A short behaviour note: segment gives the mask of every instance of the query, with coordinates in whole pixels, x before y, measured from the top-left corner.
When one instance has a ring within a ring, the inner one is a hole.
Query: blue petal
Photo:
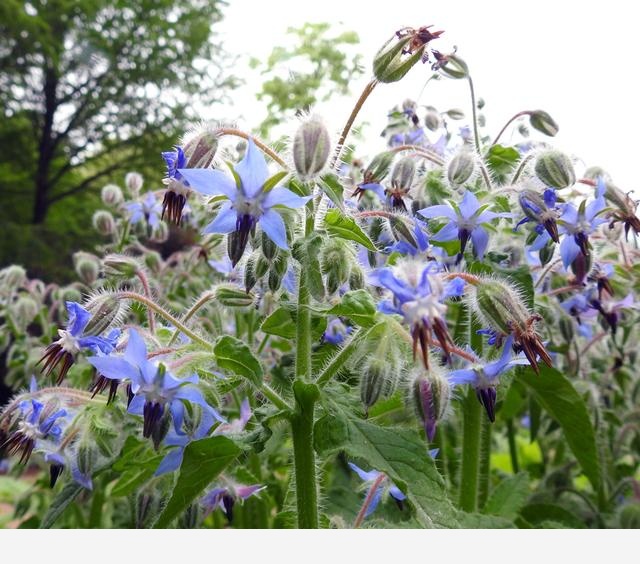
[[[179,173],[188,181],[191,188],[205,195],[214,196],[223,195],[227,196],[230,200],[235,200],[238,190],[234,179],[220,170],[202,169],[179,169]]]
[[[348,464],[351,469],[357,473],[360,478],[364,481],[372,481],[376,479],[380,474],[380,472],[373,470],[367,472],[358,467],[356,464],[349,462]]]
[[[385,193],[384,189],[381,184],[377,183],[366,183],[358,185],[358,188],[362,190],[367,190],[375,193],[380,199],[385,200]]]
[[[128,379],[135,384],[140,385],[141,376],[139,370],[134,366],[121,357],[111,356],[93,356],[87,359],[90,364],[96,368],[99,373],[109,379],[121,380]]]
[[[449,382],[455,385],[470,384],[474,384],[477,380],[477,376],[474,370],[468,369],[462,369],[458,370],[455,370],[449,373],[448,378]]]
[[[477,198],[472,192],[467,190],[464,195],[459,207],[460,212],[461,216],[467,219],[471,218],[478,210],[480,206],[479,202]]]
[[[433,205],[418,211],[419,214],[426,218],[432,218],[445,217],[453,221],[457,220],[458,216],[455,211],[451,206],[447,205]]]
[[[184,454],[184,448],[174,448],[164,457],[154,474],[155,476],[159,476],[163,474],[177,470],[180,466],[182,462]]]
[[[145,397],[142,395],[135,395],[131,401],[128,407],[127,412],[134,415],[138,415],[142,416],[144,413],[144,408],[146,401]]]
[[[235,170],[241,180],[243,193],[250,198],[256,196],[261,190],[265,182],[269,177],[269,172],[266,162],[262,153],[256,146],[252,138],[249,138],[246,152],[242,160],[235,166]]]
[[[381,269],[378,273],[378,280],[383,286],[392,291],[395,297],[404,303],[405,302],[415,300],[415,290],[407,286],[407,284],[395,277],[390,269]]]
[[[473,243],[475,256],[481,261],[483,257],[489,242],[489,236],[485,229],[480,227],[477,227],[472,231],[471,236]]]
[[[537,236],[531,245],[529,249],[531,251],[538,251],[545,247],[547,243],[551,240],[551,237],[546,230]]]
[[[285,225],[281,216],[275,210],[268,210],[258,219],[261,227],[264,232],[276,245],[282,249],[288,249]]]
[[[147,350],[144,341],[138,332],[134,329],[129,329],[128,340],[124,356],[125,360],[134,365],[139,365],[147,360]]]
[[[232,207],[232,202],[225,202],[220,208],[215,219],[211,223],[207,225],[203,231],[204,234],[211,233],[219,233],[224,234],[232,232],[237,229],[237,212]]]
[[[433,237],[432,235],[432,240],[440,242],[445,242],[454,240],[458,238],[458,227],[455,222],[451,221],[437,232]]]
[[[576,243],[574,239],[573,235],[566,235],[560,245],[560,252],[565,269],[568,269],[575,259],[580,252],[580,248]]]
[[[264,210],[270,208],[276,205],[281,205],[290,208],[299,208],[305,205],[311,198],[311,196],[305,197],[299,196],[290,190],[282,187],[276,187],[267,193],[263,203]]]
[[[394,498],[399,501],[404,501],[406,498],[405,494],[394,484],[392,484],[389,488],[389,494]]]
[[[375,510],[379,504],[382,495],[383,489],[382,484],[376,488],[376,490],[371,499],[366,511],[365,516],[366,517],[370,516]],[[366,496],[369,497],[369,491]]]
[[[67,330],[75,337],[81,335],[89,321],[91,317],[91,314],[79,304],[75,302],[67,301],[66,306],[69,318],[67,326]]]

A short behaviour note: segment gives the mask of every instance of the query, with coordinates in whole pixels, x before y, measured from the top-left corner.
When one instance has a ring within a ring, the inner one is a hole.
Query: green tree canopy
[[[0,139],[3,149],[0,159],[0,190],[7,196],[21,199],[20,207],[4,209],[16,220],[27,196],[33,199],[29,217],[20,217],[21,222],[43,223],[50,205],[105,181],[109,176],[135,167],[142,168],[157,156],[158,147],[175,139],[175,134],[187,120],[196,117],[196,107],[221,98],[221,89],[235,85],[235,80],[226,75],[220,47],[211,41],[212,28],[222,17],[222,0],[193,0],[183,3],[166,0],[30,0],[4,0],[0,5]]]

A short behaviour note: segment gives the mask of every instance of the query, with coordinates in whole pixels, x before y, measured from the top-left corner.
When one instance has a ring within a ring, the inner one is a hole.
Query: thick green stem
[[[319,391],[316,385],[296,381],[294,385],[294,393],[296,401],[296,410],[291,418],[294,458],[298,527],[304,529],[313,529],[318,528],[318,497],[316,481],[316,475],[315,456],[313,443],[314,407],[319,395]]]
[[[459,496],[459,506],[465,511],[474,513],[477,509],[480,461],[481,427],[482,407],[473,388],[469,388],[463,402],[463,431],[461,476]]]
[[[307,276],[304,268],[300,268],[297,313],[296,344],[296,357],[295,370],[296,378],[308,381],[311,377],[311,312],[309,307],[310,303],[310,295],[307,283]]]
[[[470,75],[467,76],[468,80],[470,91],[472,107],[472,115],[474,134],[475,147],[478,155],[480,155],[480,142],[478,128],[477,115],[477,111],[475,93],[474,87],[472,79]]]
[[[490,491],[490,466],[491,446],[492,424],[487,417],[481,414],[481,439],[480,458],[478,484],[479,488],[478,495],[478,506],[480,509],[484,507]]]
[[[515,431],[512,419],[508,419],[506,423],[507,427],[507,433],[512,470],[514,474],[519,473],[519,466],[515,436]]]

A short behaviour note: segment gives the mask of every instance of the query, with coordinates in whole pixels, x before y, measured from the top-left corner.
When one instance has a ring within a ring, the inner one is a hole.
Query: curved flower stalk
[[[177,169],[194,190],[208,196],[218,196],[225,200],[218,212],[216,218],[204,229],[204,233],[234,234],[230,246],[230,258],[234,266],[238,263],[244,253],[251,232],[259,224],[265,234],[281,249],[288,249],[285,224],[278,211],[278,207],[299,208],[305,205],[311,197],[302,197],[281,186],[269,187],[270,176],[266,162],[261,152],[257,149],[253,140],[249,139],[245,155],[241,161],[232,167],[233,178],[219,170],[201,169]]]
[[[68,321],[65,329],[58,330],[59,338],[47,347],[43,356],[37,364],[44,362],[42,370],[48,376],[60,365],[58,377],[58,383],[62,382],[75,360],[77,354],[83,350],[88,350],[96,354],[109,354],[114,350],[120,334],[120,329],[113,329],[104,337],[93,335],[87,329],[92,317],[90,312],[77,303],[73,302],[67,302]]]
[[[372,283],[388,289],[393,293],[393,300],[380,302],[379,309],[384,313],[401,315],[410,327],[413,340],[413,353],[415,358],[419,346],[422,353],[422,358],[425,368],[430,368],[428,355],[430,338],[433,333],[446,357],[449,358],[451,348],[454,344],[448,332],[445,316],[447,307],[444,301],[449,298],[462,295],[465,282],[460,278],[445,280],[438,265],[431,263],[424,264],[414,259],[405,259],[392,268],[381,268],[370,276]]]
[[[184,401],[199,405],[219,421],[224,421],[217,411],[208,404],[197,387],[198,378],[195,374],[182,380],[178,379],[169,372],[163,364],[158,364],[148,360],[146,346],[137,331],[130,329],[127,347],[123,356],[114,355],[89,358],[89,362],[105,377],[109,379],[128,382],[132,394],[128,408],[128,413],[144,416],[143,437],[148,438],[158,431],[168,407],[172,416],[174,427],[179,430],[184,420]]]
[[[511,217],[511,213],[498,213],[486,210],[487,205],[481,206],[476,196],[471,191],[466,191],[459,206],[441,204],[430,206],[418,211],[419,215],[429,219],[444,217],[450,221],[433,236],[432,240],[441,242],[452,241],[458,239],[460,243],[460,250],[457,257],[457,263],[461,261],[469,239],[473,242],[473,253],[475,258],[482,261],[489,242],[489,234],[483,225],[501,217]]]

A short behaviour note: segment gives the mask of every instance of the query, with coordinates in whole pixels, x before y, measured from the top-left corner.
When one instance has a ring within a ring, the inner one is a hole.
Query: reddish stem
[[[364,519],[368,509],[374,497],[377,490],[381,485],[382,483],[387,477],[384,473],[380,473],[373,483],[366,496],[363,504],[358,514],[354,523],[353,528],[358,528],[362,523]]]

